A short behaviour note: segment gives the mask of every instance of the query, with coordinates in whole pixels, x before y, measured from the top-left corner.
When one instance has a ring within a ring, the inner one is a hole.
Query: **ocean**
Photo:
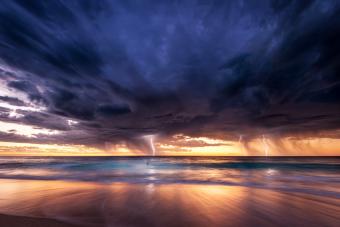
[[[81,226],[249,226],[257,225],[266,226],[340,226],[340,157],[0,157],[0,214],[50,218]]]

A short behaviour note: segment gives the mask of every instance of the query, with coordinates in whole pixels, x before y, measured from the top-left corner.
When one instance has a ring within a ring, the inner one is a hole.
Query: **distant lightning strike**
[[[238,143],[241,144],[242,143],[243,135],[240,135],[239,138]]]
[[[263,135],[262,136],[262,142],[264,150],[265,155],[267,158],[269,151],[269,146],[268,146],[266,137]]]
[[[154,141],[155,135],[147,135],[143,137],[147,140],[148,140],[150,148],[151,148],[152,154],[154,157],[156,153],[155,145],[154,147]]]
[[[241,150],[242,152],[244,147],[242,142],[243,138],[243,135],[240,135],[239,138],[238,143],[239,143],[241,147]]]
[[[154,137],[152,135],[150,138],[150,148],[151,146],[153,156],[155,156],[155,152],[154,141],[153,142]]]

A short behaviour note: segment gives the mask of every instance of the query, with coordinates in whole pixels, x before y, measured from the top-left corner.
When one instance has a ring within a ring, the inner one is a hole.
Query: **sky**
[[[0,5],[0,155],[218,155],[340,155],[340,2],[335,0],[209,1],[128,1],[92,1],[88,0],[74,1],[59,0],[43,1],[5,0]]]

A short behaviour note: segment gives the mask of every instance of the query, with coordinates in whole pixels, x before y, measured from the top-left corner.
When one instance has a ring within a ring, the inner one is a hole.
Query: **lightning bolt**
[[[156,150],[155,149],[154,142],[154,138],[152,135],[150,138],[150,148],[151,146],[153,156],[155,156]]]
[[[241,143],[243,138],[243,135],[239,135],[239,138],[238,143],[242,144]]]
[[[239,143],[241,147],[241,151],[243,151],[244,147],[242,142],[243,138],[243,135],[239,135],[239,138],[238,143]]]
[[[147,135],[143,137],[148,141],[148,142],[152,152],[152,155],[155,156],[156,152],[155,146],[154,145],[154,141],[155,135]]]
[[[269,151],[269,146],[268,146],[266,137],[263,135],[262,136],[262,142],[264,150],[265,155],[267,158]]]

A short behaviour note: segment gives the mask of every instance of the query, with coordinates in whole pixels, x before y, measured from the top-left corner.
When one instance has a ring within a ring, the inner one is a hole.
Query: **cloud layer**
[[[156,134],[165,137],[177,134],[214,137],[223,139],[238,140],[240,135],[247,140],[264,135],[279,137],[293,136],[340,137],[340,16],[339,1],[326,0],[312,1],[209,1],[174,1],[170,2],[150,1],[17,1],[3,1],[0,7],[0,80],[1,84],[0,107],[0,120],[60,132],[55,134],[28,138],[11,132],[2,132],[0,136],[1,141],[81,144],[95,146],[124,141],[133,146],[144,146],[140,139],[144,135]]]

